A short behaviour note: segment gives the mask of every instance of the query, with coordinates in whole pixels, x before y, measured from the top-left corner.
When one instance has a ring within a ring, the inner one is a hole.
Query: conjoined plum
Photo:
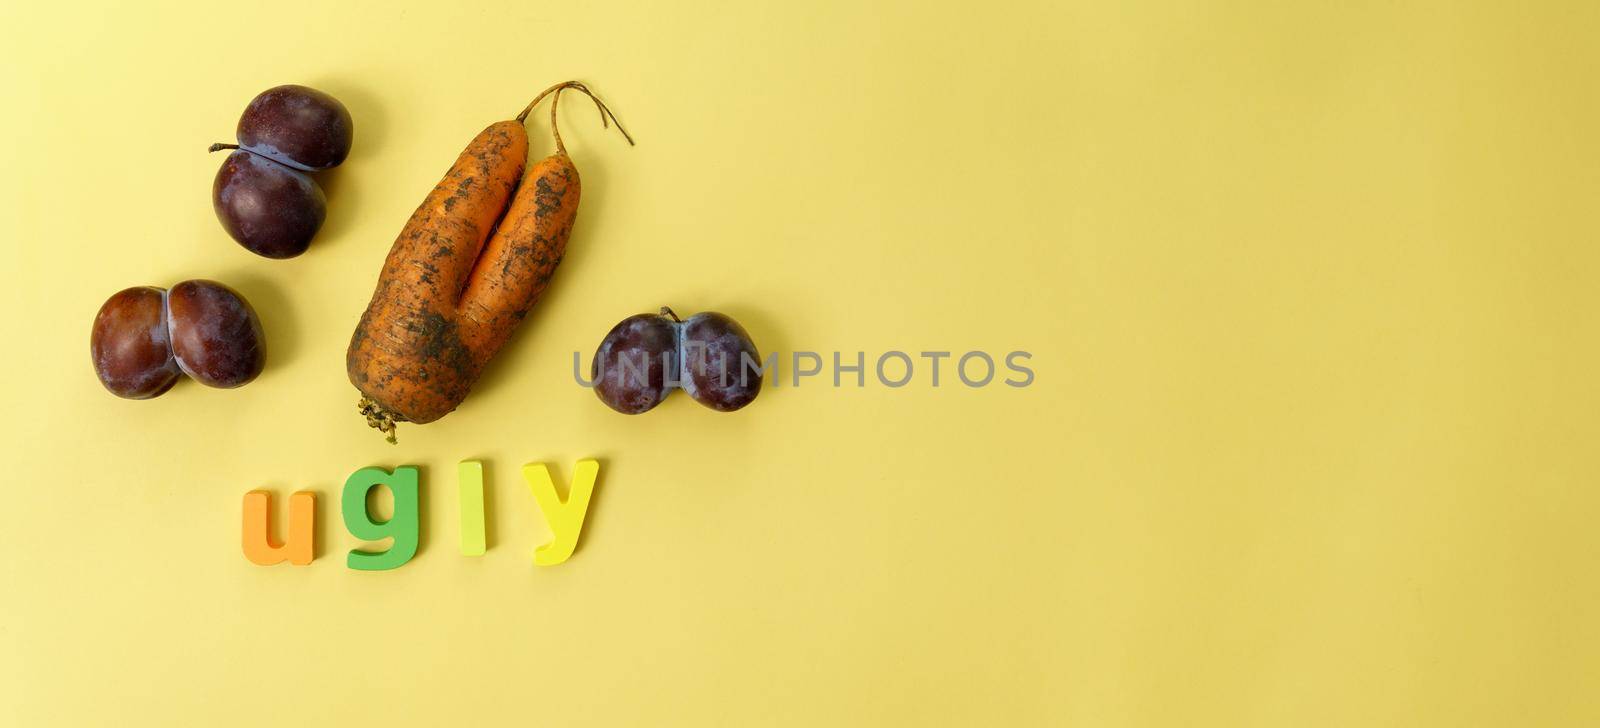
[[[109,298],[97,314],[91,333],[91,357],[97,377],[112,394],[129,399],[147,399],[167,392],[185,373],[208,386],[224,388],[238,387],[254,379],[265,368],[264,334],[255,312],[239,294],[215,281],[192,280],[179,283],[169,291],[147,285],[123,290]]]
[[[638,414],[656,407],[675,388],[681,388],[699,403],[717,411],[734,411],[746,406],[758,396],[763,380],[758,350],[743,327],[726,315],[707,311],[682,320],[668,308],[663,307],[658,314],[637,314],[617,323],[601,342],[590,369],[596,394],[609,407],[625,414]]]
[[[346,108],[330,95],[304,86],[284,85],[267,90],[250,101],[236,129],[238,144],[213,144],[210,151],[233,150],[220,169],[213,186],[213,207],[225,230],[246,249],[268,258],[289,258],[304,253],[326,217],[325,194],[308,173],[338,166],[348,155],[353,140],[353,123]]]

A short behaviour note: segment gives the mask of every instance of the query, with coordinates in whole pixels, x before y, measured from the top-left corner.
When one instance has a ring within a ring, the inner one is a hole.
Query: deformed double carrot
[[[372,298],[353,335],[347,354],[348,377],[361,393],[360,411],[393,442],[396,422],[428,423],[459,407],[478,377],[537,301],[562,258],[577,214],[581,186],[578,171],[565,149],[555,118],[560,96],[569,89],[593,99],[604,127],[613,121],[630,144],[634,143],[610,109],[584,84],[570,80],[542,91],[515,119],[494,123],[477,135],[411,217],[390,250]],[[525,168],[529,145],[524,121],[545,97],[550,97],[551,130],[556,152]]]

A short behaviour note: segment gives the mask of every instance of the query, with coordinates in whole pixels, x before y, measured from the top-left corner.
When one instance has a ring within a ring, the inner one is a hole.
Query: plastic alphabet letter
[[[542,464],[529,464],[523,467],[524,478],[529,483],[536,501],[554,537],[552,541],[535,550],[534,563],[544,566],[560,564],[569,558],[575,550],[598,475],[599,465],[595,459],[584,459],[576,464],[568,496],[564,501],[560,498],[547,467]]]
[[[302,566],[312,564],[314,553],[315,493],[308,491],[294,492],[289,499],[288,535],[283,543],[274,546],[270,535],[272,492],[264,490],[253,490],[244,495],[243,506],[242,548],[246,558],[254,564],[268,566],[287,561],[294,565]]]
[[[474,461],[463,461],[458,464],[458,493],[460,536],[460,552],[466,556],[480,556],[486,553],[486,540],[482,467],[481,463]]]
[[[350,550],[347,559],[348,568],[358,570],[389,570],[403,565],[415,555],[419,540],[419,480],[417,467],[401,466],[391,473],[380,468],[370,467],[355,471],[347,480],[342,493],[341,508],[345,526],[352,536],[365,541],[376,541],[393,537],[393,542],[387,550],[379,551]],[[388,485],[393,495],[394,506],[392,518],[382,522],[374,521],[367,508],[368,491],[379,485]]]

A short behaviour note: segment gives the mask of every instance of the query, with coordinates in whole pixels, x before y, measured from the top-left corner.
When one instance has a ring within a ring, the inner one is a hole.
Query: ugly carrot
[[[572,89],[593,99],[604,123],[618,121],[609,108],[582,83],[569,81],[544,90],[515,120],[494,123],[474,138],[444,177],[414,213],[391,248],[371,300],[352,337],[347,356],[347,375],[363,396],[359,406],[367,421],[394,441],[395,422],[427,423],[438,419],[462,404],[476,380],[540,297],[564,254],[577,214],[581,185],[578,171],[565,148],[555,121],[561,92]],[[551,99],[551,127],[556,152],[528,166],[526,120],[533,108],[548,95]]]

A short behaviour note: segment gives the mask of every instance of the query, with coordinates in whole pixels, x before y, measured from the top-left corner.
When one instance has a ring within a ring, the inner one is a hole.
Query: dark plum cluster
[[[612,409],[625,414],[638,414],[656,407],[675,388],[681,388],[696,401],[717,411],[735,411],[747,405],[758,396],[763,380],[758,351],[745,329],[730,317],[716,312],[703,312],[681,321],[669,308],[662,308],[660,313],[632,315],[617,324],[600,343],[590,371],[598,397]]]
[[[265,368],[264,334],[254,310],[239,294],[221,283],[205,280],[187,280],[167,290],[148,286],[129,288],[114,294],[98,311],[91,334],[91,353],[95,372],[104,386],[116,396],[132,399],[149,399],[168,391],[184,373],[211,387],[234,388],[253,380]]]
[[[345,161],[353,140],[353,122],[346,108],[333,96],[304,86],[288,85],[271,88],[252,99],[241,117],[236,132],[238,145],[216,144],[211,150],[233,149],[217,174],[213,188],[213,206],[225,230],[247,250],[269,258],[288,258],[303,254],[326,217],[326,200],[322,189],[308,173],[329,169]]]

